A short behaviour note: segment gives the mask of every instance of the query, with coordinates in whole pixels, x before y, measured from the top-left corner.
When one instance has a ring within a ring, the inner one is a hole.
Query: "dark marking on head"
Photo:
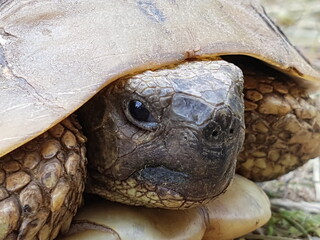
[[[163,12],[158,8],[153,0],[139,0],[141,1],[137,1],[138,6],[141,11],[150,19],[158,23],[163,23],[166,19],[166,18]]]

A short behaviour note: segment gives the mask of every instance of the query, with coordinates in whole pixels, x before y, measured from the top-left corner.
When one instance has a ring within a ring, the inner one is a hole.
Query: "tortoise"
[[[320,153],[317,144],[320,137],[318,107],[308,92],[317,90],[320,74],[290,42],[268,17],[261,6],[253,0],[236,1],[214,0],[185,2],[141,0],[132,1],[30,0],[23,1],[5,0],[0,3],[0,58],[1,70],[0,107],[1,111],[0,130],[0,200],[0,239],[53,239],[61,232],[67,232],[73,217],[82,203],[82,194],[86,185],[87,192],[127,204],[174,209],[213,209],[219,206],[214,199],[226,191],[236,172],[255,181],[269,180],[294,169]]]

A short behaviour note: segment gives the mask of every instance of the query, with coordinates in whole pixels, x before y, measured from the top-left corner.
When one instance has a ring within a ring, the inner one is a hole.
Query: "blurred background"
[[[280,26],[283,31],[289,38],[311,61],[315,65],[320,69],[320,0],[260,0],[266,11],[278,26]]]

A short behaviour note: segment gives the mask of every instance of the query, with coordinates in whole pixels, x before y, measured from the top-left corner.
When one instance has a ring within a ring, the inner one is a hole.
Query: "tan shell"
[[[320,81],[320,73],[313,69],[286,39],[266,15],[262,7],[254,1],[246,0],[242,1],[230,0],[165,1],[133,0],[124,1],[114,0],[105,1],[101,0],[94,1],[78,0],[63,1],[55,0],[4,0],[0,4],[0,82],[0,156],[3,155],[43,132],[77,109],[98,91],[112,81],[126,74],[151,68],[157,68],[166,64],[180,62],[192,57],[198,58],[228,54],[241,54],[256,57],[291,75],[311,81]]]

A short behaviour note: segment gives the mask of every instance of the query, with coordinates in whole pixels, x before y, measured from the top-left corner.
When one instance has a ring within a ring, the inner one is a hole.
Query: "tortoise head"
[[[243,82],[241,70],[235,66],[223,61],[194,61],[155,71],[147,71],[132,77],[123,78],[114,82],[92,99],[81,111],[80,115],[88,141],[89,178],[87,191],[101,195],[109,199],[135,205],[143,205],[170,208],[187,208],[211,199],[220,194],[226,189],[234,175],[236,163],[236,156],[241,148],[244,137],[244,129],[242,87]]]

